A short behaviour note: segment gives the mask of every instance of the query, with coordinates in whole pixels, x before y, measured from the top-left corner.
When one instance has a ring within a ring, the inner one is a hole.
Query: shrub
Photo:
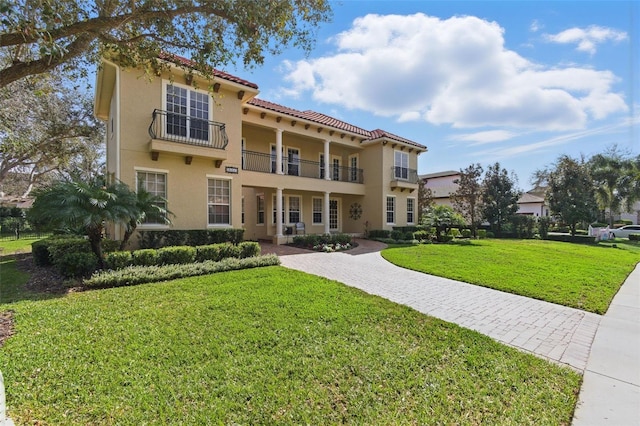
[[[167,265],[168,264],[181,264],[192,263],[195,261],[196,253],[196,249],[192,247],[188,246],[170,246],[159,249],[157,253],[158,259],[159,264]]]
[[[155,282],[227,271],[275,265],[281,264],[277,255],[265,255],[241,259],[226,259],[220,262],[208,261],[197,263],[178,265],[148,266],[131,266],[120,270],[110,271],[100,271],[83,282],[89,288],[102,288],[132,285]]]
[[[243,240],[244,229],[237,229],[230,228],[226,229],[190,230],[141,231],[139,231],[139,235],[140,247],[144,249],[149,248],[158,248],[166,246],[179,246],[186,245],[193,246],[213,244],[229,242],[235,244],[239,243]]]
[[[485,234],[486,238],[495,238],[495,234],[491,231],[485,231]]]
[[[255,257],[260,255],[261,249],[259,243],[257,242],[246,241],[239,244],[240,250],[240,258],[244,258]]]
[[[414,239],[420,241],[429,240],[430,236],[430,234],[425,230],[421,230],[414,232],[412,236],[413,238]]]
[[[98,267],[98,258],[91,252],[72,252],[59,256],[55,265],[57,270],[66,278],[87,277],[91,275]]]
[[[196,262],[202,262],[210,260],[213,261],[217,261],[221,260],[220,251],[222,244],[211,244],[209,245],[205,245],[196,247],[196,259],[195,257]]]
[[[132,256],[131,252],[127,251],[118,251],[114,252],[108,253],[105,256],[105,261],[107,268],[116,270],[133,265]]]
[[[48,240],[47,249],[49,253],[49,257],[51,264],[56,265],[64,255],[72,253],[88,253],[95,257],[91,249],[89,241],[83,238],[75,236],[65,236],[61,237],[53,237]]]
[[[143,249],[132,252],[132,261],[133,265],[138,266],[152,266],[158,264],[158,255],[157,250],[153,249]]]
[[[385,238],[389,238],[390,234],[390,231],[386,230],[372,230],[370,231],[369,232],[369,238],[374,239]]]
[[[457,238],[461,236],[461,234],[458,228],[452,228],[448,231],[447,235],[451,236],[453,238]]]
[[[538,220],[538,231],[540,235],[543,239],[547,237],[549,230],[551,222],[551,221],[549,217],[539,217]]]
[[[403,239],[403,234],[401,231],[397,231],[393,230],[395,231],[391,231],[390,236],[391,240],[397,240],[395,241]]]
[[[632,241],[640,241],[640,234],[629,234],[629,240]]]
[[[49,254],[47,238],[43,240],[37,241],[31,244],[32,248],[32,253],[33,259],[35,264],[39,266],[46,266],[51,265],[50,252]]]
[[[461,232],[461,236],[464,238],[471,238],[472,234],[472,231],[469,229],[462,229]]]
[[[352,239],[351,235],[347,234],[337,234],[332,236],[332,242],[343,245],[347,244],[351,244],[352,240]]]
[[[415,232],[419,230],[419,227],[414,225],[415,226],[394,226],[392,229],[395,231],[399,231],[403,233],[411,233]]]
[[[121,241],[108,239],[103,239],[101,243],[102,247],[103,253],[108,253],[118,251],[121,243]]]
[[[596,228],[605,228],[609,225],[607,223],[601,222],[595,222],[591,224],[591,227]]]
[[[482,239],[487,238],[487,230],[483,229],[478,229],[477,231],[477,235],[479,239]]]
[[[577,235],[573,236],[564,234],[560,235],[548,235],[545,239],[553,241],[568,242],[575,243],[579,243],[586,244],[595,243],[595,236]]]

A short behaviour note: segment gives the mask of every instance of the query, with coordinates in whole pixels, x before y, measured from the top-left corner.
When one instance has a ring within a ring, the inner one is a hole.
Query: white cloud
[[[539,21],[534,19],[530,25],[530,31],[533,32],[538,32],[542,27],[543,29],[543,25],[540,24]]]
[[[623,96],[612,91],[612,85],[618,81],[611,72],[575,67],[552,69],[534,64],[504,46],[504,30],[496,23],[469,16],[458,16],[444,20],[418,13],[414,15],[367,15],[355,20],[350,30],[340,33],[334,39],[338,52],[315,59],[288,63],[289,71],[285,78],[292,94],[310,93],[315,100],[405,121],[422,119],[434,124],[447,124],[457,128],[489,126],[546,130],[563,130],[584,128],[590,118],[598,119],[627,109]]]
[[[483,131],[474,133],[462,134],[451,137],[451,140],[470,142],[474,142],[470,145],[481,145],[505,141],[513,138],[519,134],[510,131],[502,130],[491,130],[489,131]]]
[[[608,41],[619,42],[627,39],[628,35],[624,32],[609,28],[597,26],[590,26],[584,29],[576,27],[568,29],[557,34],[547,34],[545,37],[547,41],[563,44],[577,44],[577,50],[586,52],[592,55],[596,53],[597,45]]]

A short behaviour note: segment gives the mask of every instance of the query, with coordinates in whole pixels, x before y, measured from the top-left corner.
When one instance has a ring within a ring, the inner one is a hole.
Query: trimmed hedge
[[[227,271],[277,265],[281,264],[279,258],[274,254],[241,259],[228,258],[218,262],[209,261],[179,265],[147,266],[133,266],[113,271],[102,271],[95,274],[90,278],[84,281],[84,285],[90,288],[104,288],[135,285],[209,274]]]
[[[368,238],[372,239],[385,238],[389,238],[390,234],[390,231],[386,230],[370,230],[368,234]]]
[[[59,257],[56,262],[56,267],[63,276],[67,278],[84,277],[88,277],[95,272],[98,267],[98,258],[91,252],[70,252],[72,253],[67,253]]]
[[[547,235],[546,240],[575,243],[588,244],[595,243],[595,236],[579,235],[572,236],[565,234],[550,234],[552,235]]]
[[[640,241],[640,234],[629,234],[629,240],[632,241]]]
[[[158,248],[170,246],[199,246],[226,242],[236,244],[240,243],[243,239],[244,229],[224,228],[226,229],[190,230],[175,230],[153,231],[149,230],[139,231],[140,248]]]
[[[260,245],[256,242],[247,241],[236,245],[229,243],[214,244],[196,247],[186,246],[175,246],[165,247],[157,250],[153,249],[142,249],[131,252],[127,251],[116,252],[106,254],[105,261],[108,268],[114,270],[121,269],[130,266],[153,266],[175,264],[184,264],[196,262],[213,261],[220,261],[226,258],[243,258],[260,256]]]

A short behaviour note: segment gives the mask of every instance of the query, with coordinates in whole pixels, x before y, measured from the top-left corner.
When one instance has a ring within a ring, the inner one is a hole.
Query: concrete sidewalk
[[[385,245],[360,239],[360,245],[356,250],[340,253],[290,252],[279,253],[283,266],[339,281],[345,284],[411,307],[421,312],[477,331],[503,343],[570,367],[585,375],[574,420],[574,425],[640,425],[640,264],[632,273],[614,299],[606,315],[602,316],[575,309],[404,269],[391,264],[382,258],[379,252]]]
[[[584,378],[573,422],[573,426],[602,425],[640,425],[640,265],[638,265],[614,298],[607,312],[601,320],[594,339],[584,375]]]

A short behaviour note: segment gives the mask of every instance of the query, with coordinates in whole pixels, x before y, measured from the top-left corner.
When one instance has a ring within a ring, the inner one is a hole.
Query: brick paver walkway
[[[555,362],[568,365],[581,372],[585,369],[590,350],[601,316],[571,308],[417,272],[395,266],[382,258],[379,251],[385,245],[360,239],[360,246],[352,251],[337,253],[317,253],[298,250],[294,253],[279,253],[283,266],[335,280],[370,293],[413,308],[423,313],[475,330],[496,340]],[[270,252],[267,245],[262,251]]]

